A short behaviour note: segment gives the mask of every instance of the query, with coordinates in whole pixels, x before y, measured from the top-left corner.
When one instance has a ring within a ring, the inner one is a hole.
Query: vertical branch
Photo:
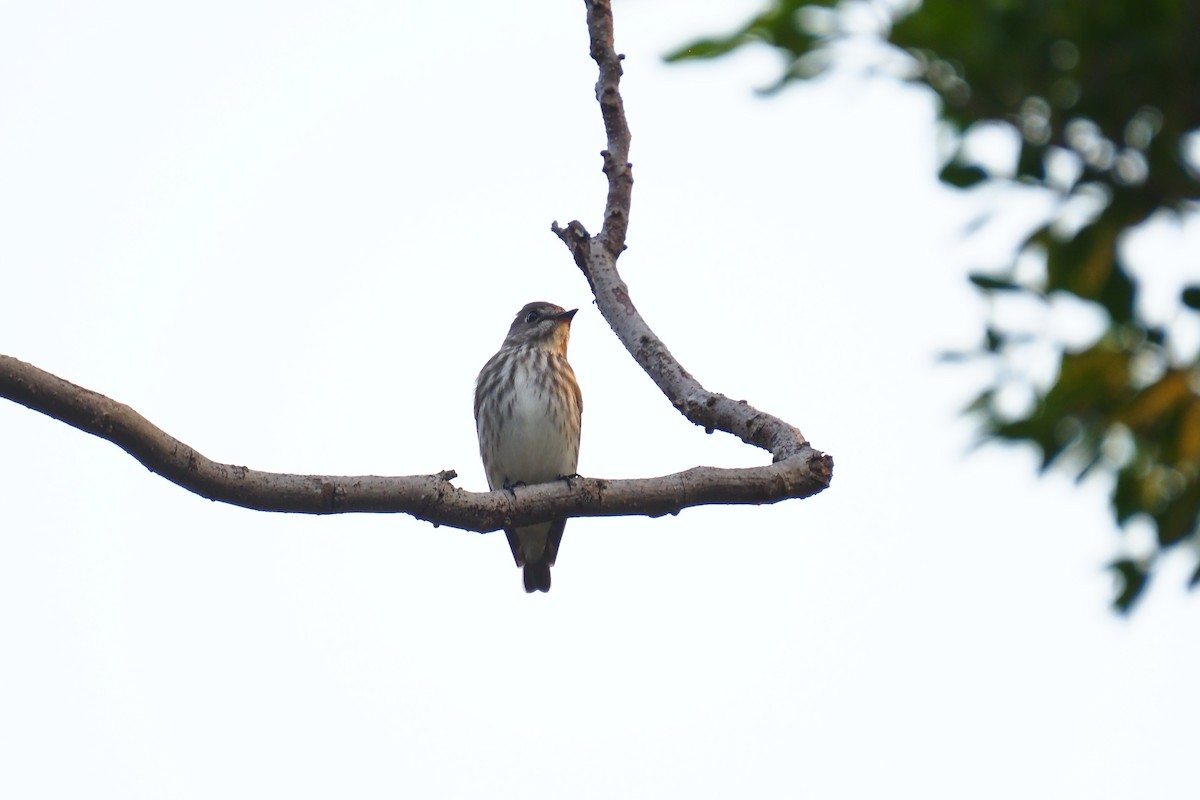
[[[607,139],[607,149],[602,151],[603,169],[609,184],[600,239],[614,259],[625,249],[625,239],[628,228],[633,179],[632,164],[628,160],[631,138],[619,89],[620,79],[623,73],[621,62],[625,56],[616,53],[610,0],[586,0],[588,29],[590,37],[590,54],[599,67],[599,77],[596,86],[596,97],[600,106]]]
[[[585,0],[591,55],[600,69],[595,93],[600,106],[608,145],[602,153],[604,172],[609,182],[603,223],[600,233],[593,238],[579,221],[572,221],[564,228],[553,222],[552,229],[571,251],[575,261],[588,280],[600,312],[636,362],[686,418],[710,432],[718,429],[734,434],[747,443],[769,450],[777,462],[794,456],[821,461],[827,476],[833,460],[811,448],[799,429],[746,403],[707,390],[678,362],[638,312],[615,263],[625,248],[633,183],[632,166],[628,161],[631,137],[619,90],[622,56],[615,52],[611,0]]]

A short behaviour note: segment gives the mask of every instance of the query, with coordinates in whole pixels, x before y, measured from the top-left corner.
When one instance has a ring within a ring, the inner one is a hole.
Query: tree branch
[[[625,245],[633,178],[628,156],[630,137],[619,92],[620,60],[613,47],[611,9],[608,0],[585,0],[592,55],[601,70],[596,90],[609,142],[603,156],[609,187],[601,233],[592,238],[577,220],[564,228],[553,225],[591,285],[602,314],[636,360],[671,401],[691,421],[706,428],[727,431],[774,454],[772,465],[741,469],[700,467],[652,479],[614,480],[579,478],[504,491],[473,493],[451,485],[455,472],[399,477],[301,475],[265,472],[213,461],[158,428],[128,406],[71,383],[13,357],[0,355],[0,396],[116,444],[150,470],[204,498],[262,511],[325,514],[364,512],[405,513],[434,524],[484,532],[566,517],[637,515],[657,516],[704,504],[764,504],[810,496],[829,486],[833,459],[811,448],[798,429],[743,402],[706,391],[675,359],[638,313],[614,264]]]
[[[617,257],[624,251],[632,189],[632,165],[627,162],[631,137],[619,91],[622,57],[615,52],[610,0],[586,0],[591,56],[598,64],[600,76],[596,88],[609,146],[602,154],[609,185],[603,225],[599,234],[591,237],[581,223],[573,220],[564,228],[553,222],[552,229],[567,246],[591,287],[600,312],[631,355],[684,417],[711,433],[715,429],[725,431],[772,453],[775,462],[795,458],[823,460],[825,475],[831,476],[833,459],[812,449],[799,429],[742,401],[708,391],[677,361],[635,308],[627,287],[616,268]]]
[[[661,515],[701,504],[759,504],[812,495],[829,481],[820,458],[749,469],[697,468],[659,478],[631,480],[580,479],[520,488],[515,491],[470,492],[451,485],[455,471],[405,477],[301,475],[265,472],[213,461],[169,435],[129,407],[14,358],[0,354],[0,395],[121,447],[151,471],[204,498],[262,511],[326,514],[362,512],[407,513],[424,521],[481,532],[568,516]]]

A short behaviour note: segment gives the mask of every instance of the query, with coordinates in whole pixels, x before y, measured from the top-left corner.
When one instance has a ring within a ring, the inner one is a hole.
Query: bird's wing
[[[519,554],[521,547],[516,529],[505,529],[505,533],[516,564],[518,566],[524,566]]]
[[[554,520],[547,534],[546,551],[546,560],[550,565],[554,565],[556,560],[557,555],[565,527],[566,519]]]

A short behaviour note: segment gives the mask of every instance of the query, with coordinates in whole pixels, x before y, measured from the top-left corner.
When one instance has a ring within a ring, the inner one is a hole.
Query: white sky
[[[933,102],[920,91],[846,78],[796,88],[765,102],[750,93],[776,76],[774,56],[754,51],[711,65],[664,67],[659,56],[696,34],[723,31],[746,18],[758,3],[639,0],[616,7],[637,184],[623,273],[644,316],[704,385],[786,418],[836,459],[834,485],[817,498],[762,508],[699,508],[672,518],[571,520],[549,596],[526,596],[502,535],[477,536],[396,516],[305,517],[257,513],[203,501],[151,474],[115,447],[10,403],[0,403],[0,481],[7,501],[0,540],[0,796],[17,798],[506,797],[1118,798],[1194,796],[1200,604],[1182,589],[1191,558],[1172,558],[1131,621],[1113,617],[1105,563],[1119,551],[1100,482],[1077,488],[1062,476],[1037,480],[1031,452],[990,448],[968,454],[973,429],[958,413],[988,372],[936,363],[936,354],[976,342],[985,307],[965,281],[964,200],[936,185]],[[408,474],[456,468],[462,487],[484,488],[471,415],[472,380],[526,300],[579,306],[571,354],[586,397],[580,473],[606,477],[650,476],[698,465],[762,464],[767,457],[723,434],[706,436],[672,410],[607,329],[550,221],[599,223],[603,139],[580,3],[43,2],[0,5],[0,349],[127,404],[214,459],[289,472]]]

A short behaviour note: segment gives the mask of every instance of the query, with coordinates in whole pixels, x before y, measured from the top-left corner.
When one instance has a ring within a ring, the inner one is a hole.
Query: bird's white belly
[[[574,434],[577,421],[568,417],[578,413],[571,405],[552,404],[550,392],[544,381],[535,381],[524,367],[518,368],[512,392],[503,399],[511,402],[511,407],[496,409],[502,422],[493,441],[492,457],[487,459],[487,480],[493,489],[503,487],[506,483],[544,483],[565,475],[574,475],[578,457],[578,437]]]
[[[547,393],[539,385],[527,380],[518,380],[511,415],[498,433],[494,455],[488,466],[488,478],[493,488],[501,488],[505,482],[533,484],[546,482],[575,473],[578,454],[578,442],[568,435],[569,421],[554,414]]]

